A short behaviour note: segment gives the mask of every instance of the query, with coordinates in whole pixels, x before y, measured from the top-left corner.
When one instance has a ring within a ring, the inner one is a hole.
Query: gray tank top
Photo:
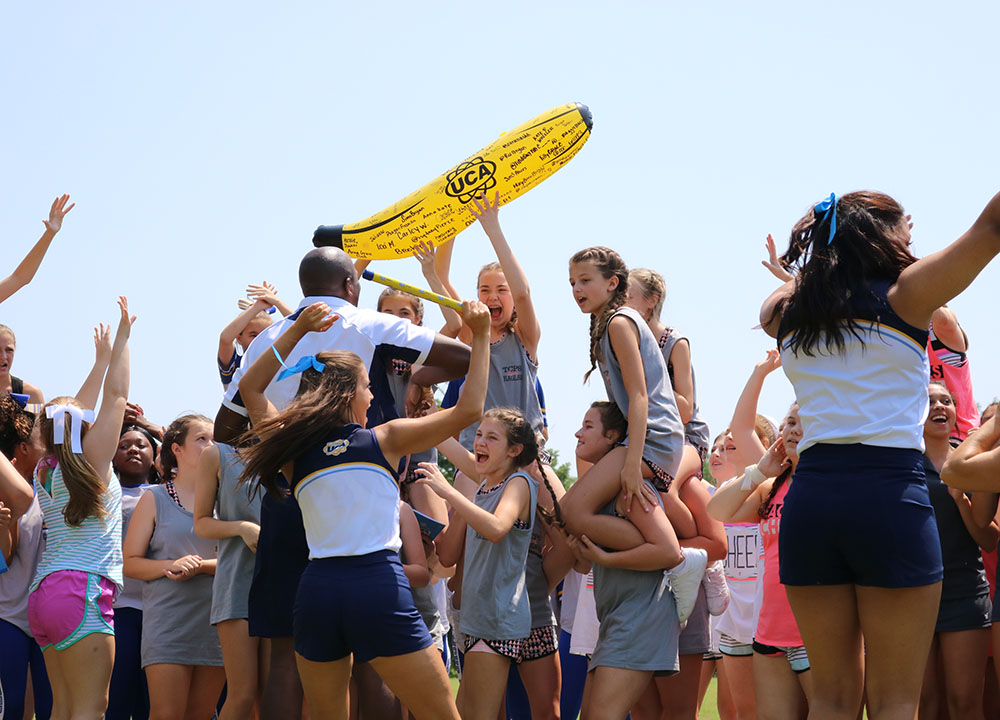
[[[532,528],[526,567],[526,583],[529,599],[531,614],[531,629],[556,625],[555,617],[551,606],[548,588],[548,581],[543,570],[543,550],[545,542],[545,533],[542,518],[536,513]]]
[[[211,621],[213,625],[224,620],[248,618],[248,597],[254,569],[255,556],[240,536],[219,539],[218,544],[218,561],[213,586]],[[216,503],[216,515],[220,521],[248,521],[260,525],[260,492],[254,492],[249,484],[240,485],[238,481],[245,465],[231,446],[217,443],[220,456],[220,467]]]
[[[594,595],[597,613],[600,622],[598,639],[590,664],[591,668],[603,666],[670,674],[679,670],[678,648],[680,630],[675,606],[670,590],[662,589],[663,571],[640,571],[606,567],[595,563],[593,567],[594,577]],[[600,510],[600,514],[618,516],[613,500]]]
[[[501,484],[488,491],[484,491],[485,480],[480,486],[473,501],[477,506],[491,513],[495,511],[508,484],[523,478],[528,484],[530,492],[528,525],[517,521],[501,541],[494,543],[482,537],[469,526],[466,532],[465,553],[460,629],[465,635],[487,640],[511,640],[529,637],[531,629],[531,609],[526,587],[526,565],[537,500],[538,483],[524,472],[514,472]]]
[[[624,316],[631,320],[639,332],[639,350],[643,364],[649,405],[643,457],[659,466],[672,477],[676,476],[682,455],[684,440],[684,428],[677,408],[664,359],[657,341],[645,321],[636,310],[623,306],[609,318],[608,323],[616,316]],[[616,403],[627,419],[629,410],[629,399],[623,380],[619,362],[613,351],[606,325],[605,331],[599,342],[599,366],[605,383],[608,399]]]
[[[44,546],[43,514],[36,497],[25,514],[18,521],[18,546],[8,565],[8,571],[0,575],[0,618],[16,626],[30,636],[31,632],[28,620],[27,607],[30,585],[35,576]]]
[[[166,663],[185,665],[223,665],[217,631],[210,624],[213,575],[197,575],[186,581],[175,581],[165,577],[143,582],[143,627],[141,647],[141,665],[145,667],[151,664]],[[216,541],[200,538],[194,534],[192,513],[178,506],[169,495],[165,486],[159,484],[148,491],[155,498],[156,522],[146,555],[150,559],[172,560],[188,555],[198,555],[205,559],[216,558]]]
[[[519,409],[536,434],[541,434],[544,426],[544,420],[536,389],[537,371],[538,365],[532,361],[515,333],[509,331],[501,340],[490,346],[490,366],[484,411],[497,407],[513,407]],[[460,442],[468,451],[472,449],[478,422],[464,429],[460,434]]]
[[[141,497],[151,486],[147,484],[132,486],[122,486],[122,538],[126,538],[131,516]],[[143,581],[125,576],[122,591],[114,602],[114,608],[127,607],[142,610],[142,593]]]
[[[691,368],[693,413],[690,421],[684,425],[685,438],[702,451],[707,451],[710,441],[708,425],[701,416],[697,401],[696,379],[693,362]],[[676,343],[681,340],[689,340],[678,333],[675,328],[667,327],[665,332],[658,342],[660,346],[663,358],[667,364],[668,374],[673,389],[673,368],[670,362],[670,357]]]

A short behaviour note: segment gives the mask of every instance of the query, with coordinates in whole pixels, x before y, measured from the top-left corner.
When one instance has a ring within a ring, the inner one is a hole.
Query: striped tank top
[[[36,468],[34,479],[36,495],[44,518],[45,544],[41,560],[30,588],[33,592],[46,576],[57,571],[74,570],[98,574],[114,582],[120,592],[123,585],[123,577],[121,488],[117,477],[110,473],[107,487],[101,498],[105,512],[103,517],[89,516],[77,527],[66,524],[63,512],[70,499],[59,464],[52,465],[44,458]],[[44,488],[46,473],[51,473],[49,489]]]

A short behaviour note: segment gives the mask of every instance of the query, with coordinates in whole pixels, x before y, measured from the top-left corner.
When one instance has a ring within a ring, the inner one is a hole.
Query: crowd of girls
[[[603,380],[577,430],[576,482],[565,489],[549,463],[540,358],[541,324],[525,271],[500,227],[498,197],[475,197],[469,205],[493,249],[460,313],[445,309],[440,333],[427,329],[422,302],[400,291],[383,291],[376,311],[356,309],[359,267],[338,249],[318,247],[298,268],[304,301],[292,309],[269,284],[252,285],[215,351],[225,398],[216,418],[185,413],[162,428],[129,399],[129,340],[135,318],[121,297],[117,330],[97,325],[93,366],[74,395],[44,391],[12,374],[15,331],[0,324],[0,718],[389,718],[693,720],[707,701],[727,720],[814,718],[987,718],[1000,714],[991,652],[993,552],[1000,536],[1000,417],[977,413],[968,368],[968,338],[947,306],[1000,250],[1000,195],[957,242],[922,260],[910,254],[910,216],[888,195],[858,192],[818,202],[796,225],[782,257],[769,236],[767,266],[782,283],[760,309],[761,326],[777,343],[752,370],[727,424],[712,436],[698,406],[692,342],[662,319],[667,283],[653,270],[633,269],[610,247],[589,247],[569,257],[570,297],[591,320],[588,378],[596,369]],[[43,237],[0,287],[0,301],[31,281],[71,205],[66,195],[53,202]],[[454,241],[414,252],[431,289],[461,300],[450,272]],[[797,399],[775,422],[757,411],[763,384],[781,368]]]

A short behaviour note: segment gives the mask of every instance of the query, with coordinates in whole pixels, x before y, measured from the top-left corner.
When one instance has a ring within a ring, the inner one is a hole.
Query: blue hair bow
[[[828,240],[828,245],[832,243],[836,230],[836,214],[837,198],[835,193],[831,193],[829,197],[814,206],[814,212],[820,216],[820,221],[824,220],[828,214],[832,213],[830,220],[830,230]]]
[[[322,373],[325,367],[324,363],[317,360],[315,355],[309,355],[303,357],[293,365],[281,371],[278,376],[277,380],[280,381],[297,374],[301,373],[311,367],[318,372]]]

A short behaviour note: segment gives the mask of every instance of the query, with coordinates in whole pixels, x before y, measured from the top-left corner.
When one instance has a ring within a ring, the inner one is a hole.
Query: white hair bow
[[[90,409],[85,409],[72,405],[51,405],[46,408],[46,417],[53,420],[54,424],[53,431],[53,440],[56,445],[63,444],[65,435],[65,419],[68,414],[73,420],[71,426],[71,449],[73,453],[79,454],[83,452],[81,439],[83,422],[95,422],[95,412]]]

